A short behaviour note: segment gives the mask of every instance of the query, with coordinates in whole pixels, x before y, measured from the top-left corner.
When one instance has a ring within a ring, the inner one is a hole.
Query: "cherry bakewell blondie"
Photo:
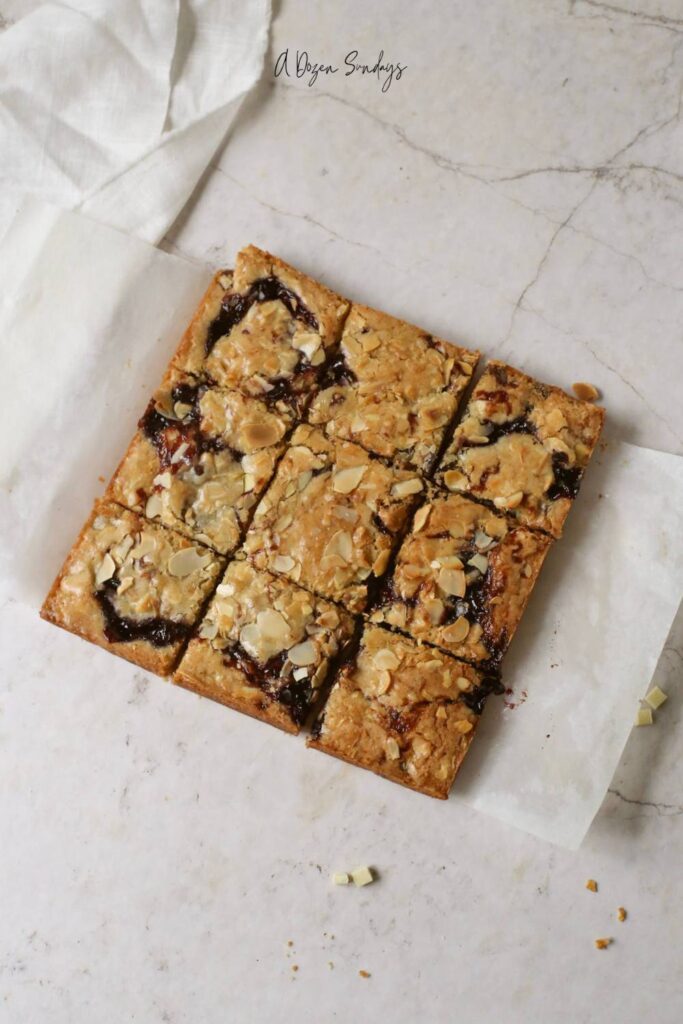
[[[457,494],[445,494],[433,488],[429,501],[417,510],[409,533],[399,550],[392,576],[383,582],[371,618],[407,632],[414,637],[438,645],[462,659],[495,667],[509,646],[552,541],[547,535],[524,527],[507,517]]]
[[[171,371],[150,402],[139,424],[139,430],[112,479],[106,497],[226,554],[231,553],[238,545],[256,504],[272,475],[277,460],[284,450],[284,438],[292,423],[288,413],[272,411],[263,403],[236,392],[213,387],[176,371]]]
[[[515,369],[497,361],[490,361],[473,391],[462,421],[458,425],[436,476],[437,481],[448,489],[472,495],[514,515],[522,524],[545,530],[556,538],[561,535],[563,524],[579,488],[582,475],[598,440],[604,420],[604,409],[571,397],[558,388],[541,383]]]
[[[433,468],[446,430],[454,416],[460,399],[478,362],[479,354],[434,337],[419,328],[367,307],[353,304],[345,323],[339,351],[327,368],[319,391],[309,410],[309,423],[322,426],[329,437],[353,441],[401,466],[410,466],[427,473]]]
[[[365,625],[357,654],[341,667],[323,710],[315,724],[308,745],[433,797],[445,799],[472,740],[486,696],[498,686],[497,681],[484,675],[472,666],[458,661],[449,655],[377,626]]]
[[[204,618],[173,677],[176,683],[292,733],[298,733],[327,678],[333,665],[348,645],[354,633],[355,620],[334,605],[300,588],[284,578],[257,571],[246,562],[235,561],[228,567]]]
[[[150,671],[165,675],[172,669],[223,568],[223,561],[215,552],[111,502],[97,503],[90,517],[66,559],[42,607],[41,617]]]
[[[182,340],[172,362],[178,369],[210,379],[220,386],[237,389],[249,396],[260,398],[277,411],[289,409],[300,415],[316,389],[321,370],[330,354],[337,347],[349,303],[342,297],[268,253],[249,245],[238,254],[233,272],[220,272],[214,279],[192,324]]]
[[[406,522],[417,495],[424,489],[424,483],[415,472],[391,468],[355,444],[332,441],[315,428],[303,424],[295,432],[270,486],[259,505],[244,543],[244,551],[256,567],[283,574],[303,587],[342,604],[352,612],[360,612],[366,607],[369,583],[385,574],[399,532]]]

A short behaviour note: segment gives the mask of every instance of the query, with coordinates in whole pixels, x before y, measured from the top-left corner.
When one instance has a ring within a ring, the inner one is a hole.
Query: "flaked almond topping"
[[[327,544],[323,553],[323,557],[326,558],[337,556],[341,558],[343,562],[347,563],[351,562],[353,555],[353,545],[351,536],[348,532],[340,530],[333,534]]]
[[[169,558],[167,565],[168,572],[172,575],[178,577],[185,577],[196,571],[200,570],[208,566],[212,560],[212,554],[208,552],[201,553],[196,547],[188,547],[176,552]]]
[[[266,394],[273,389],[273,385],[266,379],[259,375],[255,374],[251,379],[251,383],[258,392]]]
[[[124,593],[133,586],[134,582],[134,577],[128,576],[122,579],[117,589],[117,594],[120,595]]]
[[[309,672],[308,668],[304,666],[293,669],[293,678],[297,681],[301,681],[304,679],[308,678]]]
[[[227,289],[231,287],[232,281],[231,276],[227,274],[221,274],[218,280],[222,288]]]
[[[270,640],[281,640],[285,643],[289,636],[289,626],[286,620],[281,613],[271,609],[267,609],[258,613],[256,621],[256,625],[260,632]]]
[[[474,538],[475,547],[480,551],[488,550],[494,543],[494,539],[481,530],[477,529]]]
[[[342,506],[334,506],[331,511],[335,517],[351,524],[355,524],[359,518],[359,513],[355,509]]]
[[[358,486],[367,470],[367,465],[350,466],[335,473],[332,479],[332,484],[333,488],[337,493],[346,494],[350,493]]]
[[[161,498],[158,493],[153,493],[147,500],[145,507],[145,513],[146,517],[151,519],[161,515],[163,507]]]
[[[313,474],[311,470],[305,470],[299,474],[296,482],[296,486],[301,493],[307,486],[310,482],[312,478]]]
[[[432,509],[432,505],[428,504],[421,507],[415,514],[413,525],[413,532],[416,533],[420,532],[425,527]]]
[[[317,620],[318,624],[328,629],[334,629],[339,625],[340,621],[338,613],[332,608],[318,616]]]
[[[526,562],[522,569],[522,575],[526,578],[530,578],[533,571],[531,566]]]
[[[116,565],[113,559],[109,553],[106,553],[96,573],[95,577],[96,583],[100,584],[105,582],[112,578],[116,570]]]
[[[93,520],[93,529],[98,531],[104,528],[107,523],[106,517],[99,515]]]
[[[406,480],[400,481],[392,486],[391,491],[392,496],[396,498],[401,499],[420,492],[423,488],[423,483],[420,478],[416,477]]]
[[[176,464],[181,461],[184,457],[189,448],[188,442],[182,442],[173,454],[171,458],[171,463]]]
[[[156,547],[156,542],[154,538],[149,532],[145,534],[142,534],[138,543],[130,552],[131,556],[138,559],[154,551]]]
[[[447,712],[444,706],[440,705],[437,709],[435,715],[437,719],[444,720],[447,718]]]
[[[380,696],[386,693],[390,687],[392,682],[392,678],[389,671],[385,669],[378,671],[377,682],[377,692]]]
[[[244,473],[242,481],[243,485],[243,490],[245,494],[250,492],[254,490],[256,483],[256,479],[254,475]]]
[[[445,604],[439,599],[430,599],[425,602],[425,610],[432,624],[437,626],[442,621],[445,610]]]
[[[466,590],[466,581],[464,572],[460,569],[443,568],[439,571],[438,578],[438,585],[443,592],[450,596],[464,597]]]
[[[458,362],[458,366],[461,372],[467,376],[471,376],[473,372],[473,366],[463,360]]]
[[[465,486],[467,482],[466,476],[462,472],[454,470],[449,470],[445,472],[443,477],[445,486],[450,490],[456,490]]]
[[[273,569],[278,572],[289,572],[294,566],[296,564],[294,559],[288,555],[278,555],[273,560]]]
[[[212,640],[216,638],[218,631],[218,624],[209,620],[205,620],[201,625],[198,633],[199,637],[203,639]]]
[[[230,596],[234,595],[235,591],[235,587],[233,583],[227,581],[218,585],[216,589],[216,596]]]
[[[455,724],[456,731],[464,735],[472,731],[473,727],[472,723],[466,720],[461,720]]]
[[[164,471],[156,476],[153,481],[154,485],[167,489],[171,487],[172,481],[172,474],[168,471]]]
[[[446,628],[443,633],[443,637],[446,642],[457,644],[463,642],[466,638],[470,629],[470,623],[464,616],[460,616],[454,623]]]
[[[545,439],[543,443],[545,447],[551,450],[551,451],[560,453],[566,456],[570,463],[574,463],[574,454],[567,444],[559,437],[552,436]]]
[[[273,526],[274,532],[280,533],[287,529],[293,521],[292,515],[288,514],[284,514],[276,520]]]
[[[396,654],[390,648],[380,648],[373,656],[373,664],[378,669],[395,670],[399,665],[399,660]]]
[[[241,465],[243,472],[255,475],[258,475],[259,467],[261,458],[258,453],[250,453],[244,455],[241,460]]]
[[[390,548],[380,553],[373,564],[372,571],[375,576],[379,576],[384,573],[388,565],[391,553]]]
[[[521,503],[524,497],[524,493],[520,490],[506,496],[498,496],[493,498],[493,503],[497,508],[506,509],[513,509],[518,507]]]
[[[293,340],[293,344],[296,349],[300,351],[311,361],[313,356],[321,346],[321,340],[318,334],[311,333],[301,334]]]
[[[397,741],[391,737],[386,740],[386,752],[388,757],[392,760],[397,760],[400,755],[400,749]]]
[[[443,555],[437,561],[437,565],[442,568],[459,569],[463,569],[463,564],[460,558],[456,555]]]
[[[592,384],[584,382],[577,382],[572,384],[572,389],[576,397],[581,400],[591,402],[597,400],[600,396],[599,390]]]
[[[483,575],[487,572],[488,566],[488,560],[483,554],[476,554],[469,559],[467,564],[474,567],[476,569]]]
[[[471,688],[472,682],[467,677],[462,676],[457,678],[456,683],[460,691],[465,692]]]
[[[423,737],[417,736],[412,739],[412,747],[416,757],[420,759],[424,759],[430,755],[432,751],[432,745]]]
[[[374,351],[382,344],[376,334],[370,333],[369,334],[362,336],[360,340],[364,352],[369,353]]]
[[[282,434],[278,423],[271,420],[264,422],[255,421],[246,423],[243,428],[244,437],[246,442],[250,447],[257,448],[261,448],[270,446],[278,442]]]
[[[314,644],[309,640],[294,646],[288,652],[288,658],[295,666],[300,667],[308,666],[314,664],[317,659],[317,650]]]
[[[173,407],[176,416],[181,420],[185,418],[186,416],[192,412],[193,408],[192,406],[186,403],[180,402],[176,402]]]

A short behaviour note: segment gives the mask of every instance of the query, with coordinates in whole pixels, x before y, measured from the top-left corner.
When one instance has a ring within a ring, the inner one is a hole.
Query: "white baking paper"
[[[246,92],[259,80],[268,38],[271,0],[62,0],[55,2],[4,0],[4,27],[0,39],[0,236],[25,194],[40,197],[151,241],[159,240],[177,217],[225,135]]]
[[[506,663],[507,701],[492,699],[455,787],[450,805],[443,806],[300,747],[291,786],[302,785],[309,794],[320,788],[341,793],[339,815],[329,808],[330,827],[375,813],[404,820],[420,842],[437,827],[446,835],[455,822],[458,800],[549,841],[574,849],[580,844],[608,788],[679,603],[683,566],[680,511],[683,507],[683,460],[675,456],[612,442],[596,452],[561,541],[549,555]],[[105,479],[115,467],[211,273],[77,215],[28,203],[0,247],[3,287],[0,297],[0,333],[5,386],[0,411],[0,571],[8,599],[20,597],[37,609]],[[80,686],[83,660],[64,656],[58,665],[49,660],[62,685]],[[46,632],[36,613],[36,636],[26,635],[25,645],[45,643]],[[81,651],[83,642],[68,636],[59,649]],[[222,749],[221,758],[235,756],[234,773],[248,755]],[[138,671],[119,661],[116,675]],[[342,785],[342,777],[362,780],[364,785]],[[21,666],[3,663],[9,675]]]

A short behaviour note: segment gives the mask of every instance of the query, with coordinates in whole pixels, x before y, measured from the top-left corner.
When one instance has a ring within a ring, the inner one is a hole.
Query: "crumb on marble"
[[[594,940],[595,948],[600,950],[607,949],[611,945],[614,940],[610,937],[606,937],[604,938],[599,938]]]
[[[362,969],[358,971],[359,975],[359,976],[366,979],[371,977],[371,973],[367,971]]]
[[[585,888],[592,892],[598,892],[598,884],[596,880],[592,879],[588,879],[585,884]]]
[[[627,917],[627,910],[623,907],[619,907],[617,911],[617,919],[621,922],[625,921]]]

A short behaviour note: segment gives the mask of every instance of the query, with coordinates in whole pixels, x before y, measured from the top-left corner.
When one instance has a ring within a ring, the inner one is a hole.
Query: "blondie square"
[[[289,415],[270,410],[261,402],[238,393],[210,386],[172,370],[152,399],[139,424],[139,429],[109,485],[106,497],[228,555],[238,545],[255,505],[272,475],[277,460],[284,449],[284,438],[292,423]]]
[[[457,494],[447,495],[434,490],[430,502],[420,507],[415,515],[411,530],[398,552],[393,575],[384,582],[371,618],[406,631],[416,638],[436,644],[460,658],[477,663],[497,664],[510,644],[552,541],[543,533],[526,528],[486,507]]]
[[[308,745],[431,796],[446,799],[456,774],[468,750],[487,694],[498,685],[494,679],[436,649],[424,646],[377,626],[365,625],[358,654],[341,668],[322,712],[314,726]]]
[[[349,304],[345,299],[267,252],[248,246],[237,255],[230,288],[224,291],[216,309],[215,299],[222,280],[229,281],[229,275],[218,275],[174,358],[175,367],[208,378],[223,387],[234,388],[249,396],[260,397],[272,408],[279,410],[290,408],[300,415],[315,391],[322,366],[339,341],[342,326]]]
[[[327,436],[353,441],[401,466],[411,466],[425,473],[433,469],[444,434],[455,413],[460,399],[472,376],[480,354],[443,341],[412,325],[367,307],[354,304],[345,323],[339,352],[327,368],[321,387],[309,410],[309,422],[324,427]]]
[[[270,486],[259,505],[244,543],[245,552],[256,567],[282,574],[304,587],[343,604],[352,612],[361,612],[367,603],[369,583],[385,572],[399,532],[406,522],[417,495],[425,486],[416,472],[391,468],[356,445],[346,442],[333,442],[312,426],[302,425],[294,433]]]
[[[192,640],[174,676],[175,683],[292,733],[298,733],[328,676],[332,665],[351,640],[354,630],[354,619],[332,604],[305,591],[283,578],[254,570],[248,563],[237,561],[230,565],[195,636]]]
[[[221,572],[223,561],[213,550],[193,543],[185,537],[148,521],[142,516],[109,502],[99,502],[95,507],[60,571],[42,607],[41,617],[150,671],[165,675],[172,669]]]
[[[542,529],[556,537],[561,535],[563,524],[578,490],[583,473],[598,440],[604,420],[604,409],[571,397],[558,388],[544,384],[500,362],[491,361],[475,388],[463,417],[442,461],[436,480],[450,490],[462,492],[492,503],[496,508],[510,512],[524,525]]]

